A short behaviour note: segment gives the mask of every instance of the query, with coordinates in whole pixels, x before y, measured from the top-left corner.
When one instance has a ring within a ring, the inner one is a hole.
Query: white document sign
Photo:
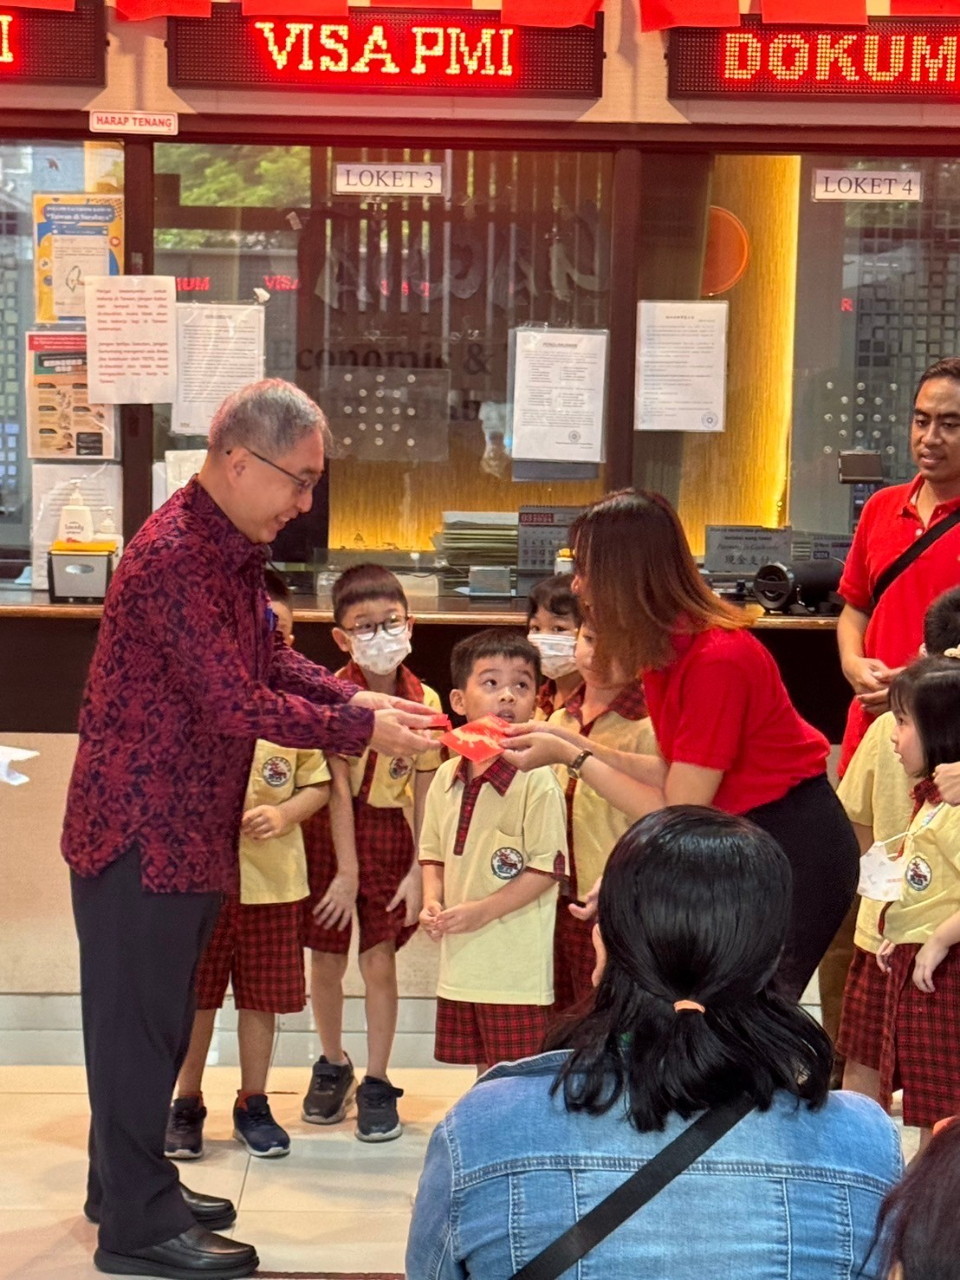
[[[636,371],[635,430],[719,432],[724,430],[725,411],[728,302],[724,301],[673,302],[641,301],[639,305]]]
[[[181,303],[177,305],[177,396],[171,423],[172,434],[207,436],[211,417],[226,397],[248,384],[263,378],[264,364],[264,307],[257,304],[238,305]]]
[[[446,164],[395,163],[389,164],[350,162],[336,163],[334,173],[334,194],[366,196],[441,196],[445,194],[446,180]]]
[[[136,404],[173,403],[176,396],[176,278],[164,276],[98,276],[86,280],[86,309],[88,340],[88,389],[92,402],[104,404]]]
[[[32,465],[32,518],[31,541],[32,563],[32,586],[34,590],[46,591],[48,584],[48,568],[47,555],[51,545],[58,537],[61,513],[77,486],[91,512],[94,528],[98,529],[108,509],[117,527],[121,524],[123,466],[115,462],[86,463],[74,462],[37,462]]]
[[[607,332],[552,329],[517,329],[516,334],[512,456],[517,460],[599,462],[603,460],[603,436],[608,337]]]
[[[815,169],[812,200],[816,201],[873,202],[922,202],[922,172],[902,170]]]

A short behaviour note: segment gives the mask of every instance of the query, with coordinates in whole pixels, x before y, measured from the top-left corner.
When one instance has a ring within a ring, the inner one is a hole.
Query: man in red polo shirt
[[[960,357],[937,362],[924,372],[915,395],[910,444],[919,473],[911,483],[879,490],[865,505],[839,589],[845,603],[838,625],[838,643],[843,671],[855,694],[849,710],[838,768],[842,775],[873,719],[887,709],[889,686],[895,674],[917,656],[921,646],[924,614],[932,601],[944,591],[960,583],[960,523],[927,548],[874,599],[874,593],[886,570],[918,539],[960,508]],[[824,1027],[836,1038],[847,970],[852,957],[856,903],[819,967],[820,992]]]
[[[194,975],[225,893],[237,893],[239,827],[255,739],[358,756],[368,747],[385,754],[409,756],[435,747],[428,735],[414,730],[428,709],[338,680],[282,643],[262,583],[266,547],[288,521],[309,510],[324,464],[325,418],[317,406],[294,385],[270,379],[229,396],[211,423],[209,450],[202,470],[147,521],[128,546],[108,592],[80,715],[78,751],[67,802],[61,849],[69,866],[80,957],[82,1017],[91,1117],[86,1215],[101,1226],[95,1264],[105,1273],[228,1280],[251,1274],[258,1262],[254,1248],[213,1233],[236,1216],[230,1201],[187,1191],[163,1151],[168,1107],[193,1026]]]
[[[916,391],[911,429],[911,451],[919,471],[913,482],[880,490],[865,505],[839,588],[845,603],[838,625],[838,642],[843,671],[855,694],[849,711],[839,767],[841,775],[874,717],[887,709],[889,685],[896,672],[919,655],[925,610],[940,593],[960,583],[960,524],[930,546],[889,585],[874,608],[872,597],[880,576],[916,539],[960,507],[960,357],[940,361],[925,372]]]

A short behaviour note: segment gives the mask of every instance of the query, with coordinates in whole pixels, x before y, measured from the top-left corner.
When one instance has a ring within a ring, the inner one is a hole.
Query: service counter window
[[[47,550],[60,531],[65,506],[84,507],[83,532],[106,537],[120,527],[122,500],[120,431],[115,407],[91,404],[87,394],[83,283],[87,275],[120,273],[124,267],[123,148],[119,142],[7,141],[0,142],[0,606],[28,588],[47,589]]]
[[[180,302],[258,302],[265,308],[265,372],[294,380],[326,409],[335,441],[326,484],[319,489],[313,512],[285,528],[274,549],[274,558],[308,585],[328,567],[371,556],[403,568],[435,569],[440,591],[467,587],[468,565],[516,566],[518,553],[516,516],[520,507],[579,508],[605,491],[604,464],[513,461],[509,409],[511,332],[524,326],[603,331],[609,326],[612,158],[607,152],[229,146],[157,144],[156,271],[177,276]],[[203,448],[203,439],[181,435],[158,410],[155,444],[156,498],[190,470],[177,451]],[[372,166],[417,174],[417,194],[369,195],[365,175]],[[541,539],[534,575],[552,571],[553,553]]]

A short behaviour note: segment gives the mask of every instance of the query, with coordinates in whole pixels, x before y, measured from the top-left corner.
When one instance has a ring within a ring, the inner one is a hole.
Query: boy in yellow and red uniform
[[[306,831],[311,897],[305,917],[305,945],[310,948],[312,1004],[323,1053],[315,1066],[301,1114],[306,1122],[324,1125],[342,1120],[356,1089],[358,1114],[356,1136],[366,1142],[385,1142],[403,1133],[395,1102],[403,1093],[388,1082],[388,1064],[396,1028],[398,1008],[396,954],[416,930],[421,901],[421,878],[415,843],[427,791],[440,761],[439,749],[412,759],[383,757],[372,751],[349,762],[359,879],[351,884],[338,872],[337,853],[328,820],[321,813]],[[352,659],[338,674],[362,688],[401,696],[440,710],[440,698],[403,664],[411,649],[412,620],[401,584],[391,572],[377,565],[357,565],[345,571],[333,587],[334,640]],[[357,1090],[353,1066],[342,1045],[343,990],[354,905],[359,929],[359,964],[365,987],[368,1053],[366,1077]],[[318,902],[339,900],[346,928],[320,923],[315,917]]]
[[[443,763],[429,791],[419,845],[424,903],[420,919],[429,936],[441,944],[435,1055],[438,1061],[476,1065],[480,1073],[497,1062],[539,1053],[553,999],[553,944],[558,882],[566,873],[566,824],[562,793],[551,768],[521,773],[498,757],[479,764],[460,758]],[[532,718],[540,672],[537,651],[522,634],[490,629],[462,639],[453,649],[451,708],[470,722],[491,714],[516,724]]]

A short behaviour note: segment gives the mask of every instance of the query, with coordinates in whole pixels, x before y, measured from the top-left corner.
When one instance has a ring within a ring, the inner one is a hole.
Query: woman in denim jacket
[[[860,1096],[828,1091],[832,1053],[827,1035],[798,1006],[779,997],[770,985],[788,929],[791,873],[787,860],[773,839],[744,819],[697,807],[674,807],[636,823],[615,847],[602,882],[594,938],[598,957],[593,1004],[554,1035],[554,1051],[493,1069],[456,1105],[432,1135],[420,1184],[407,1251],[407,1280],[507,1280],[671,1141],[701,1112],[747,1093],[756,1108],[684,1172],[566,1274],[579,1280],[702,1280],[706,1277],[773,1280],[880,1280],[873,1243],[881,1201],[903,1172],[897,1129],[874,1102]]]

